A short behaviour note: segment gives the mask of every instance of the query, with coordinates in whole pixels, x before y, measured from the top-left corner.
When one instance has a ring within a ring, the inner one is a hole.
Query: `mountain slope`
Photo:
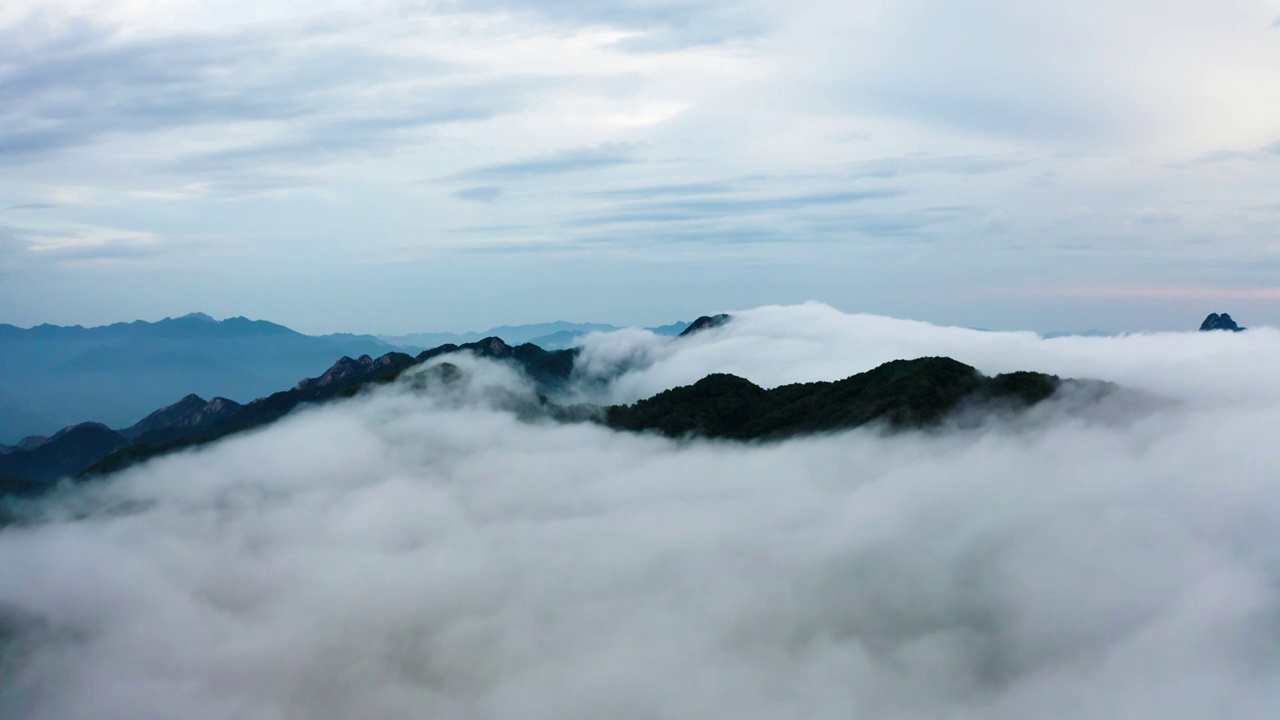
[[[211,401],[207,401],[197,395],[191,394],[174,404],[157,410],[129,428],[122,430],[121,434],[133,441],[148,435],[155,437],[156,433],[175,432],[198,428],[218,421],[240,410],[243,406],[225,398],[216,398]]]
[[[343,357],[321,375],[298,382],[292,389],[272,394],[195,425],[154,429],[137,436],[133,444],[106,455],[80,469],[80,474],[100,474],[115,471],[162,453],[219,438],[276,421],[304,404],[324,402],[335,398],[349,397],[369,386],[393,381],[408,368],[454,352],[469,352],[477,356],[509,363],[521,370],[543,391],[552,391],[567,381],[573,369],[575,351],[547,351],[529,344],[512,347],[497,338],[489,338],[479,342],[460,345],[445,345],[412,356],[394,351],[375,359],[367,355],[357,358]]]

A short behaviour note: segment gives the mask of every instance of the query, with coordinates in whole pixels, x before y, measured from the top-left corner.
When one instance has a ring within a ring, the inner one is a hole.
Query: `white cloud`
[[[1167,333],[1140,334],[1121,337],[1066,337],[1044,340],[1034,333],[987,332],[870,315],[844,314],[826,305],[811,303],[800,306],[763,308],[733,312],[733,323],[693,335],[679,345],[643,331],[588,336],[584,341],[583,367],[591,375],[609,377],[620,368],[632,368],[609,386],[610,401],[632,402],[677,385],[689,384],[711,372],[730,372],[767,387],[786,383],[837,380],[894,359],[941,355],[955,358],[989,374],[1025,370],[1108,381],[1169,397],[1193,398],[1201,402],[1280,401],[1280,379],[1255,371],[1259,361],[1280,341],[1280,332],[1263,326],[1242,335]]]
[[[756,447],[621,435],[594,426],[525,422],[485,404],[397,389],[299,414],[271,428],[149,464],[66,500],[70,515],[0,532],[0,614],[10,646],[0,707],[10,717],[188,718],[486,718],[703,717],[923,718],[1270,717],[1280,708],[1280,670],[1273,661],[1279,534],[1269,515],[1280,459],[1270,435],[1280,418],[1280,386],[1264,361],[1280,348],[1275,331],[1055,340],[936,327],[805,307],[744,312],[722,329],[667,344],[644,340],[654,365],[624,380],[633,389],[715,367],[768,383],[842,376],[886,357],[943,351],[990,371],[1017,367],[1107,377],[1161,392],[1181,403],[1118,425],[1053,416],[1040,425],[890,437],[862,431]],[[516,379],[472,361],[472,396],[521,393]]]

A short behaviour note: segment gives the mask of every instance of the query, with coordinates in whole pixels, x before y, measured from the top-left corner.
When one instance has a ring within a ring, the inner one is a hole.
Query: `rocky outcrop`
[[[150,433],[165,430],[195,428],[218,420],[240,409],[242,405],[225,398],[215,398],[211,401],[207,401],[195,394],[191,394],[174,404],[155,411],[134,425],[121,431],[124,436],[136,440]]]
[[[1206,317],[1199,329],[1201,331],[1211,331],[1220,330],[1238,332],[1246,329],[1240,326],[1233,320],[1229,314],[1225,313],[1220,314],[1216,313],[1212,313]]]

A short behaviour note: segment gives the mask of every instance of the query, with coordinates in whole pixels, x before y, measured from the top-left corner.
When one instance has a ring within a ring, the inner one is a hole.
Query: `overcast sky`
[[[271,319],[308,332],[457,330],[558,319],[652,325],[723,309],[818,299],[843,309],[972,326],[1045,330],[1191,328],[1209,311],[1229,311],[1247,325],[1280,322],[1280,0],[790,0],[635,0],[607,3],[590,0],[277,0],[271,3],[198,0],[8,0],[0,5],[0,322],[95,324],[200,311]]]

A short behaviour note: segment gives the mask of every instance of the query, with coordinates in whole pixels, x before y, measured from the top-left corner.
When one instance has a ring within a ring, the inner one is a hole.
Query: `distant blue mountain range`
[[[41,325],[26,329],[0,323],[0,445],[10,445],[27,436],[51,435],[64,427],[90,420],[118,428],[131,425],[155,409],[189,395],[226,398],[243,404],[326,371],[339,357],[381,356],[394,349],[414,353],[448,343],[461,344],[496,335],[513,345],[531,341],[550,350],[566,347],[588,332],[618,329],[611,325],[560,322],[495,328],[482,333],[408,335],[394,338],[347,334],[308,336],[276,323],[237,317],[219,321],[201,312],[154,322],[139,321],[96,327]],[[678,323],[653,330],[666,334],[679,334],[689,323]]]

